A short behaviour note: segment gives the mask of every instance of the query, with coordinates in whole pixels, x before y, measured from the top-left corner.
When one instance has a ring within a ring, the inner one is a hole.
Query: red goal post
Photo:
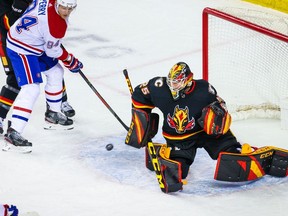
[[[203,23],[202,28],[203,32],[203,79],[208,80],[212,85],[216,87],[218,94],[226,100],[228,108],[235,120],[253,117],[278,118],[283,114],[280,114],[280,105],[288,100],[288,16],[278,14],[264,11],[258,11],[247,8],[205,8],[203,11]]]

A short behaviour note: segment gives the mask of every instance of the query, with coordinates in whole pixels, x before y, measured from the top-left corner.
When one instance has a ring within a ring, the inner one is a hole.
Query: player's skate
[[[1,149],[4,151],[9,151],[25,153],[30,153],[32,150],[32,143],[27,140],[20,135],[17,131],[10,127],[7,131],[7,134],[5,134],[5,144],[3,148]]]
[[[69,101],[64,101],[66,102],[62,102],[61,107],[61,112],[67,116],[68,117],[73,117],[75,115],[75,111],[72,106],[67,102]]]
[[[74,128],[73,124],[73,120],[71,119],[70,119],[63,114],[59,112],[57,112],[50,110],[46,109],[48,110],[45,113],[45,118],[46,124],[44,127],[44,129],[53,130],[62,129],[66,130],[70,130]]]

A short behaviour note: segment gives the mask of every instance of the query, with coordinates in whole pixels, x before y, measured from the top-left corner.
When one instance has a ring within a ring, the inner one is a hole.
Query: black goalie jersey
[[[156,107],[162,111],[163,115],[163,135],[167,141],[183,141],[187,139],[189,140],[193,139],[192,136],[203,131],[197,121],[198,118],[200,118],[203,108],[217,100],[217,93],[213,86],[204,80],[193,80],[193,83],[190,89],[185,92],[183,92],[179,99],[175,101],[172,97],[170,90],[166,82],[166,77],[155,77],[147,83],[144,83],[136,87],[132,96],[132,102],[134,107],[149,112]]]

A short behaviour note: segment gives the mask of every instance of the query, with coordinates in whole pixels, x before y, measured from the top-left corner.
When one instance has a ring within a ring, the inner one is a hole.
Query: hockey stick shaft
[[[124,69],[123,71],[124,77],[125,75],[126,82],[128,86],[129,90],[132,96],[133,91],[133,87],[132,87],[130,79],[128,73],[127,69]]]
[[[129,128],[121,119],[115,112],[111,107],[101,95],[92,84],[80,69],[79,73],[81,76],[85,81],[88,85],[93,91],[101,101],[108,109],[120,123],[125,129],[127,132],[129,129]]]
[[[159,164],[156,154],[156,151],[154,146],[152,142],[148,142],[148,146],[145,147],[145,154],[148,154],[150,158],[151,161],[153,157],[157,159],[157,163]],[[128,73],[127,69],[124,69],[123,72],[124,75],[126,80],[127,85],[129,89],[131,95],[133,94],[133,90],[132,86]],[[153,168],[156,173],[156,175],[158,179],[161,190],[163,190],[162,182],[159,180],[161,176],[158,178],[158,174],[157,171],[154,166],[155,162],[153,164]],[[155,154],[152,153],[155,152]],[[147,155],[146,156],[147,158]]]
[[[145,157],[149,156],[152,164],[153,164],[153,167],[154,171],[155,171],[159,186],[162,192],[167,193],[168,193],[168,189],[165,185],[164,179],[165,179],[161,171],[160,165],[157,154],[156,155],[156,150],[152,141],[150,143],[149,141],[146,147],[145,147],[146,149],[145,154],[149,154]],[[128,73],[127,69],[124,69],[123,72],[124,75],[126,80],[127,85],[132,96],[133,93],[133,90],[130,79]]]

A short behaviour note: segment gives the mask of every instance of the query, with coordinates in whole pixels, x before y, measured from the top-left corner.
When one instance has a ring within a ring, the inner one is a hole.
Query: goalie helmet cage
[[[282,118],[282,112],[280,115],[280,104],[288,99],[288,19],[287,17],[274,14],[263,11],[258,11],[246,8],[237,8],[228,7],[216,9],[206,8],[203,11],[203,24],[202,28],[203,32],[203,79],[208,80],[217,90],[219,95],[225,99],[228,109],[234,120],[250,118]],[[287,117],[288,107],[286,107],[286,113]]]

